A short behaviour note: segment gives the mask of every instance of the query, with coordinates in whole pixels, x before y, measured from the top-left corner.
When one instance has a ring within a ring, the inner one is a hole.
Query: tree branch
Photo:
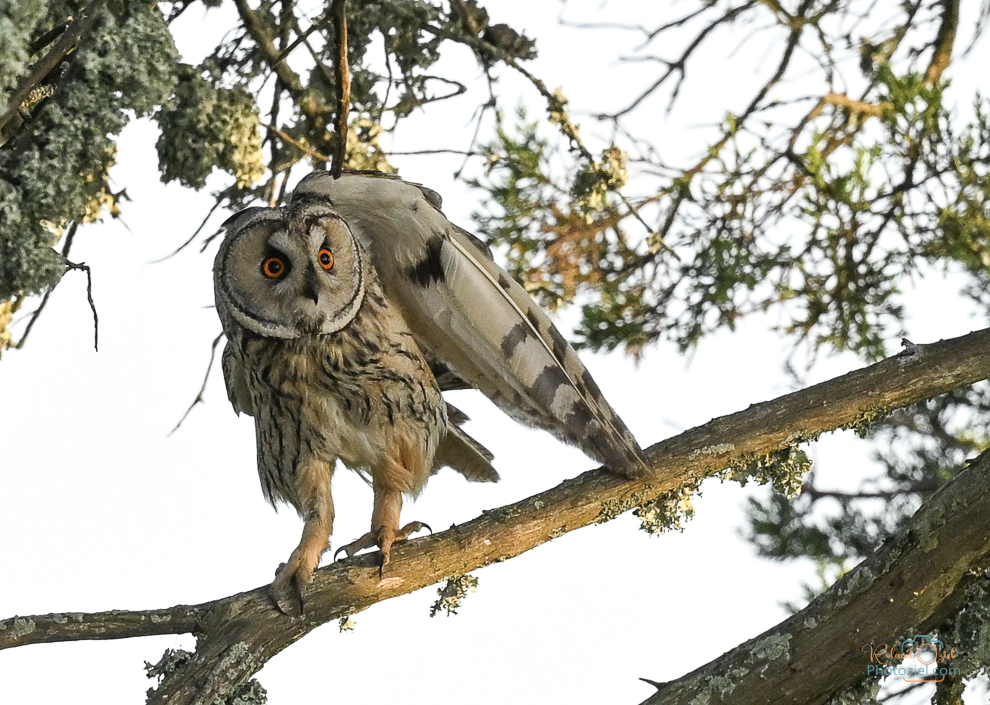
[[[990,328],[948,341],[914,346],[904,353],[846,375],[715,420],[650,447],[647,453],[653,472],[652,477],[627,481],[600,469],[587,472],[552,489],[434,535],[396,545],[386,578],[379,579],[375,554],[354,557],[316,571],[307,596],[307,612],[303,618],[288,619],[273,606],[267,586],[197,606],[158,611],[157,632],[195,631],[200,637],[196,654],[149,698],[149,705],[186,705],[211,703],[257,671],[273,656],[321,624],[364,610],[374,604],[521,554],[567,532],[594,523],[601,523],[684,485],[693,484],[728,467],[743,468],[767,454],[842,427],[860,428],[895,408],[906,406],[990,377],[990,333]],[[101,630],[102,615],[77,615],[76,620],[90,626],[72,631],[38,628],[58,621],[51,617],[15,617],[0,622],[0,649],[46,641],[116,638],[148,634],[149,620],[124,629],[124,616],[152,614],[113,612],[115,629]]]
[[[688,705],[707,695],[708,704],[763,705],[771,692],[774,705],[814,705],[825,702],[845,688],[862,680],[869,666],[886,666],[887,655],[896,650],[905,631],[930,634],[966,603],[968,586],[986,578],[982,573],[990,564],[990,537],[985,524],[990,508],[990,454],[983,455],[927,501],[913,518],[909,526],[803,610],[778,625],[680,679],[663,685],[643,705]]]
[[[33,89],[42,82],[77,44],[92,26],[106,0],[92,0],[82,11],[79,18],[73,21],[61,35],[59,39],[44,57],[31,67],[31,73],[24,78],[9,100],[4,113],[0,118],[0,132],[14,116],[15,117],[21,105],[28,97]]]

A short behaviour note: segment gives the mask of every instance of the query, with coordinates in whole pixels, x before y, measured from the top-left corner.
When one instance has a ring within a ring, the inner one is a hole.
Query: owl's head
[[[341,329],[353,320],[363,302],[367,272],[365,255],[343,218],[326,203],[310,201],[285,208],[253,208],[236,215],[226,223],[227,233],[215,260],[214,278],[217,307],[221,317],[230,316],[250,331],[268,337],[288,338],[332,333]]]

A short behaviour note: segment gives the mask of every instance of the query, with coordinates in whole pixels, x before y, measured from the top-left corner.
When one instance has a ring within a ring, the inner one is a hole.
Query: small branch
[[[195,406],[204,402],[204,395],[208,380],[215,360],[217,348],[224,334],[220,333],[214,340],[211,347],[211,353],[207,369],[201,386],[194,400],[173,429],[169,432],[168,437],[172,436],[179,428],[189,415]]]
[[[942,10],[941,22],[933,45],[933,53],[926,74],[926,81],[933,86],[940,83],[942,75],[951,62],[955,39],[958,27],[960,5],[959,0],[941,0]]]
[[[26,343],[27,338],[36,322],[47,304],[50,297],[54,290],[61,281],[61,276],[58,281],[50,288],[46,290],[39,305],[32,314],[19,341],[15,344],[8,346],[14,349],[22,349]],[[77,221],[73,221],[67,231],[61,255],[63,259],[67,258],[72,246],[79,225]],[[90,295],[90,301],[92,306],[91,293]]]
[[[818,106],[814,109],[809,117],[812,119],[820,114],[822,107],[826,104],[835,105],[849,109],[851,112],[878,117],[882,116],[884,112],[894,108],[893,104],[889,102],[883,102],[879,104],[874,104],[850,98],[846,95],[829,92],[822,99]]]
[[[47,304],[50,297],[55,287],[53,287],[45,291],[41,301],[31,316],[20,339],[15,343],[9,346],[13,349],[22,349],[26,343],[26,341],[33,327]]]
[[[29,50],[32,55],[39,52],[63,34],[68,28],[72,26],[73,18],[70,16],[41,35],[38,39],[32,42]]]
[[[66,261],[69,270],[80,270],[85,271],[87,279],[87,299],[93,315],[94,323],[94,350],[98,352],[98,316],[92,294],[92,279],[90,267],[84,263],[74,263]]]
[[[309,156],[324,162],[330,162],[331,158],[318,152],[303,144],[271,125],[263,123],[260,125],[265,128],[287,143],[298,149]]]
[[[444,149],[422,149],[424,150],[404,151],[391,151],[383,152],[388,156],[409,156],[424,155],[447,154],[459,155],[468,157],[475,156],[482,156],[484,153],[468,150]]]
[[[208,605],[194,606],[180,606],[164,609],[137,611],[116,610],[96,613],[60,613],[22,617],[16,616],[0,621],[0,649],[31,644],[91,640],[104,640],[196,632],[200,622],[206,613]]]
[[[224,199],[222,195],[217,197],[214,204],[191,236],[171,253],[158,259],[150,261],[152,265],[163,262],[178,254],[194,241],[196,237],[200,234],[213,214],[223,205]]]
[[[346,0],[333,0],[330,10],[333,20],[337,53],[334,68],[335,85],[337,92],[337,108],[335,118],[336,144],[330,171],[332,176],[335,180],[340,177],[346,159],[348,122],[350,95],[350,72],[348,58],[347,24],[345,10]]]

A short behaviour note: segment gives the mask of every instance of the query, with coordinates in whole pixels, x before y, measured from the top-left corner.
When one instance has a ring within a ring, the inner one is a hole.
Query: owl
[[[548,430],[624,476],[641,476],[649,470],[639,445],[606,400],[572,348],[520,285],[495,263],[483,242],[445,219],[437,193],[383,173],[351,172],[334,179],[326,172],[314,172],[300,182],[286,208],[250,208],[230,218],[214,266],[216,305],[227,339],[221,362],[232,408],[255,417],[258,472],[266,499],[291,504],[304,520],[302,539],[272,583],[275,602],[288,614],[303,610],[306,586],[329,543],[334,515],[330,481],[338,461],[367,478],[374,494],[370,532],[337,550],[349,556],[365,548],[379,548],[381,572],[389,562],[392,544],[427,526],[421,522],[400,523],[403,495],[416,496],[438,469],[449,466],[471,481],[497,481],[491,454],[460,428],[467,416],[444,401],[441,391],[476,387],[519,422]]]

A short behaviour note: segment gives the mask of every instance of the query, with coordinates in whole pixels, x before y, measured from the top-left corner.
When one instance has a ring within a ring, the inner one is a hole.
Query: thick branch
[[[893,409],[906,406],[990,377],[990,329],[947,341],[911,347],[907,352],[844,376],[713,421],[649,448],[648,453],[654,476],[629,482],[602,470],[589,471],[546,492],[483,515],[439,534],[396,545],[386,578],[379,580],[375,555],[359,556],[316,571],[307,598],[307,613],[303,619],[288,619],[274,608],[265,587],[195,607],[175,607],[179,615],[197,614],[190,628],[200,635],[197,652],[176,677],[163,684],[149,700],[150,705],[210,703],[256,672],[271,657],[318,626],[385,600],[520,554],[576,528],[605,521],[675,488],[842,426],[860,426]],[[94,626],[75,637],[57,632],[38,636],[37,630],[11,629],[17,617],[0,622],[0,648],[75,638],[118,638],[142,635],[141,629],[98,633],[99,615],[79,615]],[[23,625],[40,618],[19,618]]]
[[[19,108],[34,88],[42,82],[77,44],[83,36],[92,26],[107,0],[92,0],[83,10],[80,17],[72,22],[45,56],[32,66],[30,75],[26,76],[10,98],[5,112],[0,119],[0,131],[16,115]]]
[[[664,685],[642,705],[685,705],[704,699],[708,704],[763,705],[771,692],[774,705],[813,705],[827,702],[831,696],[863,679],[868,666],[885,666],[887,658],[873,655],[896,653],[898,635],[929,634],[966,603],[966,587],[981,579],[990,562],[990,538],[985,517],[990,516],[990,454],[985,454],[934,495],[914,516],[909,527],[803,610],[773,628],[680,679]]]

